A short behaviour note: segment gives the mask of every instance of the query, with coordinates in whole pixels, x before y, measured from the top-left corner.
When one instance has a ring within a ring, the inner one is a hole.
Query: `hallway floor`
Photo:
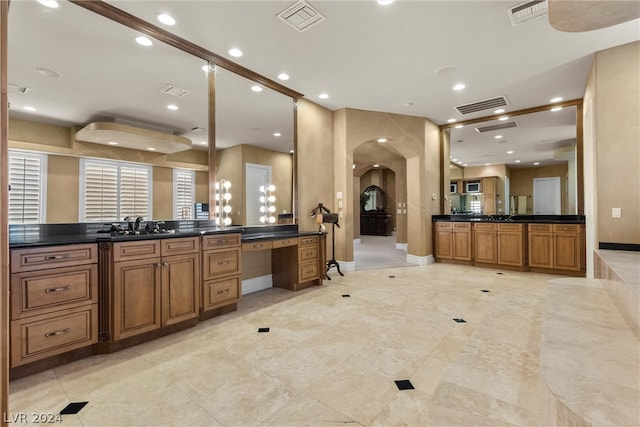
[[[539,353],[543,300],[548,280],[557,276],[438,264],[418,266],[350,272],[343,277],[336,275],[324,285],[294,293],[274,288],[244,296],[236,312],[200,323],[191,329],[109,355],[98,355],[9,383],[11,413],[59,413],[69,402],[89,402],[76,415],[62,415],[62,425],[107,426],[113,425],[250,426],[326,426],[347,424],[367,426],[486,425],[539,425]],[[415,388],[400,390],[395,381],[409,380],[399,384]]]
[[[355,270],[360,271],[365,270],[405,266],[413,266],[406,262],[407,252],[396,248],[396,236],[380,236],[360,235],[360,243],[354,243],[354,252]]]

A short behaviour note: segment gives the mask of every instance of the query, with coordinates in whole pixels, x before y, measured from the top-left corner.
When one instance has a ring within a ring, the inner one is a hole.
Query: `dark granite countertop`
[[[585,215],[495,215],[457,215],[432,215],[432,222],[485,222],[508,223],[535,223],[580,224],[585,224]]]
[[[110,224],[93,223],[59,224],[9,225],[9,248],[15,248],[88,243],[111,242],[120,242],[141,240],[175,238],[219,234],[242,233],[242,241],[249,241],[275,239],[322,234],[316,231],[299,231],[298,226],[294,224],[244,227],[242,226],[216,227],[212,221],[201,220],[193,221],[167,221],[164,225],[168,231],[159,233],[125,234],[113,232],[109,232]]]

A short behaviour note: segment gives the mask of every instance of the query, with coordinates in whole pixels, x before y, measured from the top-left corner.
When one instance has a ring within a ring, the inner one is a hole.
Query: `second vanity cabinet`
[[[545,269],[579,271],[583,268],[584,264],[582,252],[583,228],[580,224],[529,224],[528,228],[529,244],[529,266]]]
[[[232,234],[202,236],[202,311],[207,312],[227,305],[236,304],[242,295],[241,284],[241,234],[236,233]]]
[[[324,258],[323,254],[324,248],[324,236],[315,236],[305,236],[276,240],[272,242],[272,270],[273,286],[295,291],[315,285],[321,285],[324,277]]]
[[[200,304],[200,237],[133,241],[114,244],[113,261],[113,339],[118,340],[134,336],[186,320],[198,317]]]
[[[465,261],[472,261],[472,242],[471,223],[467,222],[436,222],[434,228],[436,239],[436,258],[441,259],[449,259]]]
[[[525,266],[525,241],[523,233],[524,229],[523,224],[519,223],[476,223],[474,226],[474,261],[478,263],[495,264],[508,266],[521,267]]]

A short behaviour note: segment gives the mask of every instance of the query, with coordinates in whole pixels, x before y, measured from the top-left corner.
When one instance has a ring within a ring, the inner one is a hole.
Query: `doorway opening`
[[[357,271],[396,267],[411,266],[416,266],[406,262],[407,255],[406,248],[402,249],[397,248],[402,245],[396,243],[396,236],[394,232],[391,236],[360,235],[359,243],[354,244],[354,254],[355,270]]]

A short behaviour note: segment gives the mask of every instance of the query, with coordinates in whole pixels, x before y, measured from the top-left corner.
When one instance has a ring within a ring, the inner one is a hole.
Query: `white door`
[[[261,215],[260,210],[260,203],[259,199],[262,194],[259,190],[260,186],[271,183],[272,171],[272,167],[267,165],[254,164],[250,163],[245,163],[245,192],[246,224],[250,226],[262,224],[259,219]]]
[[[549,215],[561,215],[561,184],[560,177],[550,177],[548,178],[534,178],[533,183],[533,206],[534,214]]]

